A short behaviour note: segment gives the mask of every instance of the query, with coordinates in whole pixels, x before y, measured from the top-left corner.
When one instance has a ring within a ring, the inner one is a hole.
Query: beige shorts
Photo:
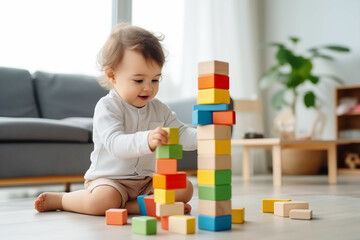
[[[84,184],[86,190],[92,191],[94,189],[99,186],[103,186],[105,185],[114,187],[120,194],[122,198],[122,200],[120,208],[124,208],[126,202],[131,201],[137,199],[137,196],[142,195],[146,195],[153,194],[154,191],[152,185],[152,177],[145,177],[145,179],[114,179],[100,178],[92,180],[86,180]]]

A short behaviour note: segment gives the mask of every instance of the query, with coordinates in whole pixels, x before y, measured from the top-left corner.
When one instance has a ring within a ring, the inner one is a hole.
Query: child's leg
[[[175,201],[178,202],[184,202],[185,205],[184,206],[185,209],[184,210],[185,214],[187,214],[191,212],[191,206],[188,204],[186,203],[190,201],[193,195],[193,187],[192,183],[188,180],[187,181],[187,187],[184,189],[179,189],[175,190]]]

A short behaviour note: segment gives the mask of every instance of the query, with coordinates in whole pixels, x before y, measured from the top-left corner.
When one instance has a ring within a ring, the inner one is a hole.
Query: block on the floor
[[[176,174],[177,172],[177,159],[164,159],[160,158],[162,159],[156,159],[156,168],[155,172],[158,174]]]
[[[262,211],[265,212],[270,213],[274,213],[274,202],[288,202],[292,200],[288,199],[263,199],[262,202]]]
[[[213,216],[218,216],[231,215],[232,211],[231,206],[231,200],[227,200],[217,201],[207,200],[199,199],[198,204],[198,214],[202,215]]]
[[[226,104],[230,104],[230,99],[229,90],[219,89],[203,89],[205,90],[200,90],[198,91],[197,100],[197,104],[220,104],[224,103]]]
[[[163,127],[162,129],[166,131],[166,133],[167,131],[169,135],[168,138],[168,143],[166,143],[172,145],[177,144],[175,145],[179,144],[179,128],[173,128]]]
[[[132,229],[133,233],[144,235],[153,235],[157,233],[157,222],[156,218],[147,216],[140,216],[136,217],[132,217]]]
[[[220,185],[231,184],[231,177],[232,173],[231,170],[205,170],[199,169],[197,172],[197,177],[199,186],[200,185],[209,185],[213,186],[216,185]]]
[[[222,170],[231,169],[232,165],[231,164],[231,155],[198,155],[197,164],[198,162],[198,169],[218,170]]]
[[[204,75],[198,76],[198,88],[199,90],[206,89],[210,89],[214,88],[219,89],[229,89],[229,76],[225,75],[215,74],[206,74],[208,75]]]
[[[312,219],[312,210],[308,209],[291,209],[289,213],[289,217],[292,219],[308,220]]]
[[[245,208],[232,208],[231,213],[232,219],[232,223],[240,223],[240,224],[244,223],[245,219]]]
[[[192,124],[195,125],[203,125],[212,124],[212,117],[213,115],[211,111],[205,111],[193,110],[192,113]]]
[[[106,218],[106,224],[109,225],[126,225],[127,223],[127,217],[128,213],[127,209],[109,209],[105,212]]]
[[[178,215],[174,215],[169,217],[169,223],[168,221],[169,227],[169,232],[183,234],[191,234],[195,233],[195,217],[191,216]]]
[[[274,205],[274,215],[285,217],[289,217],[289,214],[290,210],[295,209],[308,209],[308,203],[303,201],[293,201],[289,202],[275,202]]]
[[[230,126],[231,125],[235,125],[236,123],[236,118],[235,111],[229,110],[227,111],[221,111],[213,112],[213,124],[220,125],[226,125]]]
[[[199,195],[199,199],[216,201],[227,200],[231,199],[231,185],[221,185],[215,186],[199,185],[198,187]]]
[[[167,175],[159,174],[153,174],[153,188],[156,189],[181,189],[186,188],[187,181],[185,172],[178,172],[175,174],[165,174]]]
[[[173,204],[168,204],[156,203],[156,216],[161,217],[165,216],[178,215],[183,215],[184,213],[184,203],[182,202],[176,202]]]
[[[198,218],[198,225],[199,229],[203,230],[212,231],[220,231],[227,230],[231,229],[231,215],[228,215],[215,217],[203,215],[199,215]]]
[[[140,211],[140,215],[145,216],[149,215],[147,213],[147,212],[145,203],[144,198],[149,195],[139,195],[137,198],[138,204]]]
[[[168,227],[168,220],[169,216],[164,216],[162,217],[161,218],[161,228],[165,230],[166,230],[170,229]]]
[[[224,140],[231,139],[231,126],[222,125],[218,125],[210,124],[212,125],[208,125],[198,126],[197,129],[198,130],[197,137],[198,140],[215,140],[213,139],[220,140]]]
[[[193,110],[208,111],[224,111],[228,110],[228,104],[196,104],[194,105],[193,106]]]
[[[154,195],[151,195],[144,197],[145,206],[146,206],[147,215],[153,217],[157,217],[158,219],[159,221],[159,219],[156,215],[156,203],[154,201]]]
[[[164,145],[160,147],[156,147],[155,154],[156,159],[164,158],[169,159],[181,159],[182,157],[182,145],[176,144],[178,145]]]
[[[198,154],[201,155],[230,155],[231,153],[231,140],[199,140],[198,143]]]
[[[154,202],[157,203],[170,204],[175,203],[175,190],[171,189],[156,189],[155,187],[154,192]]]
[[[229,75],[229,63],[215,60],[211,61],[202,62],[198,63],[198,74],[199,76],[202,75],[212,74]]]

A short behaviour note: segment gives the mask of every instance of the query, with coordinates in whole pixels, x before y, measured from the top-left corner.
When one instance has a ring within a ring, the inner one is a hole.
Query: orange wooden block
[[[161,217],[161,228],[165,230],[168,230],[169,228],[168,221],[169,223],[169,216],[163,216],[165,217]]]
[[[156,203],[154,201],[154,195],[151,195],[144,197],[144,200],[146,208],[146,209],[148,216],[155,217],[159,220],[160,220],[160,218],[156,216]]]
[[[156,159],[156,173],[159,174],[176,174],[177,172],[177,159]]]
[[[213,114],[213,124],[216,125],[235,125],[236,123],[235,111],[230,110],[228,111],[214,111]]]
[[[211,74],[207,75],[203,75],[198,77],[198,88],[199,90],[204,89],[209,89],[213,88],[222,89],[229,89],[229,76],[216,74]]]
[[[127,209],[108,209],[106,212],[106,224],[109,225],[126,225],[127,223],[127,217],[128,213]]]
[[[187,181],[185,172],[178,172],[175,174],[165,174],[167,175],[159,174],[153,174],[153,188],[156,189],[181,189],[186,188]]]

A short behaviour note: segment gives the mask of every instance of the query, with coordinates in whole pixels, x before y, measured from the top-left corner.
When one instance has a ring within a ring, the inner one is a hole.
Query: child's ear
[[[113,84],[115,84],[116,80],[115,82],[115,77],[114,70],[110,67],[105,67],[105,75],[108,81],[109,81]]]

